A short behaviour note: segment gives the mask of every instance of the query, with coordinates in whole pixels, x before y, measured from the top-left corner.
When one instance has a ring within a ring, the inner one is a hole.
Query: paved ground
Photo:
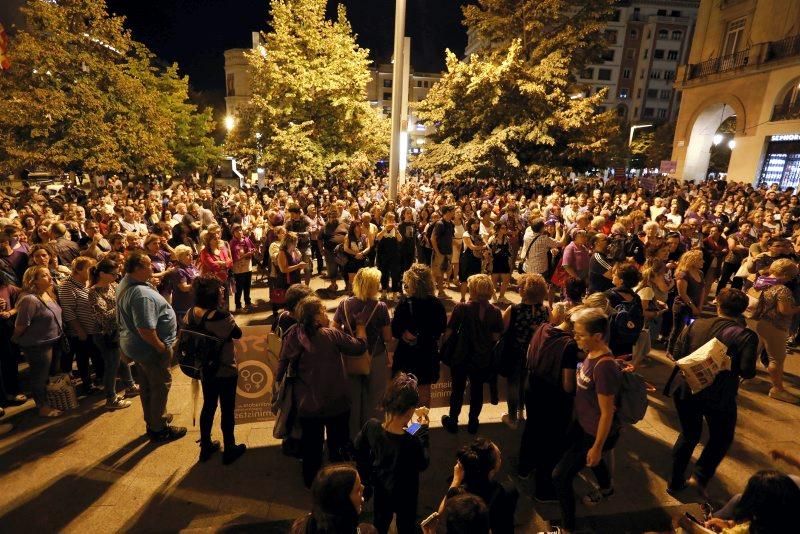
[[[80,409],[59,420],[43,420],[34,415],[31,402],[9,410],[4,422],[12,422],[16,429],[0,437],[0,527],[3,532],[172,532],[182,530],[286,532],[292,520],[309,509],[309,494],[302,488],[298,461],[282,456],[268,423],[237,426],[237,435],[250,449],[234,466],[222,466],[218,457],[202,465],[196,465],[198,429],[191,424],[190,382],[177,370],[168,408],[175,416],[175,423],[189,427],[189,435],[180,441],[157,447],[146,441],[138,399],[130,409],[112,413],[104,411],[101,397],[82,399]],[[619,533],[669,530],[671,519],[694,507],[691,493],[684,504],[666,495],[664,478],[670,470],[670,450],[676,436],[676,417],[670,401],[656,392],[645,420],[625,432],[616,451],[615,498],[591,510],[579,505],[578,513],[586,532]],[[723,501],[743,487],[750,473],[773,465],[766,453],[775,446],[797,451],[800,440],[800,408],[767,399],[765,376],[761,370],[758,379],[742,391],[736,440],[710,489],[714,501]],[[553,505],[534,505],[527,483],[511,478],[521,431],[512,431],[499,422],[505,406],[485,406],[480,431],[500,444],[504,454],[501,478],[518,485],[522,495],[516,519],[519,532],[538,532],[559,514]],[[466,431],[454,436],[443,431],[438,423],[442,408],[432,412],[432,465],[423,476],[419,513],[422,518],[435,508],[447,487],[456,448],[470,439]],[[660,391],[671,367],[655,352],[651,364],[642,372]],[[800,358],[789,356],[790,383],[800,387]],[[240,317],[241,324],[266,324],[267,311]],[[256,289],[256,297],[265,298],[265,289]],[[578,491],[587,491],[587,483],[579,482]]]

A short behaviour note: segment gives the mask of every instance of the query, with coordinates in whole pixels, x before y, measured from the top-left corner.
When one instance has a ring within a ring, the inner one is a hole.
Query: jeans
[[[400,267],[399,258],[391,262],[383,263],[379,267],[381,274],[381,287],[383,291],[389,291],[391,287],[391,292],[400,292],[402,289],[401,284],[402,272]]]
[[[668,339],[667,352],[671,355],[674,351],[675,345],[680,335],[687,323],[688,319],[693,318],[692,308],[682,303],[679,307],[673,308],[673,319],[672,328]]]
[[[322,245],[321,241],[317,240],[313,240],[311,243],[311,254],[313,259],[316,259],[317,265],[317,270],[318,274],[322,274],[324,266],[323,256],[322,249]]]
[[[511,371],[506,380],[507,384],[507,398],[508,414],[511,419],[517,421],[519,413],[523,408],[525,386],[527,379],[527,371],[522,360],[520,360]]]
[[[677,488],[685,484],[685,474],[693,452],[700,440],[703,426],[703,418],[708,423],[709,439],[695,465],[694,477],[703,487],[707,485],[733,442],[737,417],[736,403],[731,403],[731,408],[726,410],[713,409],[707,406],[704,401],[693,396],[682,398],[679,390],[674,397],[674,401],[678,415],[681,431],[672,451],[673,459],[671,486]]]
[[[470,387],[470,396],[469,421],[478,421],[482,409],[484,384],[489,378],[486,371],[469,371],[462,366],[457,366],[451,369],[452,375],[452,387],[449,408],[449,415],[453,422],[457,422],[459,416],[463,405],[464,395],[466,388],[467,379],[469,379]]]
[[[105,337],[101,334],[94,334],[92,338],[95,346],[103,358],[105,370],[103,377],[103,384],[107,400],[114,400],[116,397],[116,381],[118,375],[125,387],[132,387],[135,383],[129,365],[121,361],[120,349],[118,345],[112,346],[106,343]]]
[[[575,529],[575,498],[573,486],[573,481],[586,465],[586,456],[594,443],[595,437],[587,434],[577,422],[573,422],[567,433],[567,449],[553,471],[553,480],[561,509],[562,521],[562,527],[571,531]],[[598,465],[591,468],[601,489],[606,490],[611,488],[611,476],[604,460],[601,459]],[[620,435],[612,430],[605,442],[603,448],[604,452],[613,449]]]
[[[236,309],[241,308],[242,295],[244,295],[244,301],[246,306],[252,305],[250,291],[251,293],[252,276],[252,272],[249,271],[244,273],[234,273],[235,285],[235,305]]]
[[[221,427],[225,449],[233,448],[236,444],[234,433],[235,422],[234,415],[238,375],[226,377],[217,377],[201,381],[203,396],[203,404],[200,415],[200,444],[211,444],[211,430],[218,403],[221,411]]]
[[[43,407],[47,406],[46,398],[47,400],[46,390],[53,354],[53,343],[48,344],[28,347],[23,347],[22,351],[29,365],[29,375],[32,393],[37,407]]]
[[[723,262],[719,281],[717,287],[717,294],[731,281],[731,287],[737,289],[742,289],[744,279],[741,278],[732,278],[734,274],[739,270],[741,264],[736,264],[725,262]]]
[[[346,453],[349,443],[348,423],[350,419],[350,412],[346,411],[341,414],[325,417],[297,417],[302,431],[301,439],[302,473],[305,486],[309,489],[322,464],[324,438],[327,434],[329,460],[333,462],[339,462],[346,459]]]
[[[153,360],[146,360],[136,361],[137,375],[141,393],[140,397],[142,405],[144,418],[148,432],[157,433],[165,430],[167,425],[166,416],[166,406],[172,379],[169,367],[172,356],[171,349],[168,354],[158,356]]]
[[[71,352],[60,354],[60,369],[62,373],[71,374],[73,357],[76,361],[78,370],[84,389],[89,389],[92,385],[89,363],[90,359],[94,366],[96,377],[99,381],[104,375],[104,364],[98,353],[92,340],[92,336],[88,336],[84,341],[77,337],[71,336],[69,338]]]

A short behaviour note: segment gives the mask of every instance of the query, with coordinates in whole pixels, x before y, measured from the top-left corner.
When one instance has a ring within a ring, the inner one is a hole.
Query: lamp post
[[[403,94],[406,89],[403,85],[406,81],[404,69],[404,56],[403,52],[404,42],[406,7],[406,0],[396,0],[394,35],[394,52],[392,94],[392,129],[390,149],[389,174],[389,195],[391,200],[397,200],[398,179],[400,171],[400,159],[405,155],[401,153],[402,144],[400,137],[404,129],[402,123],[402,112]]]
[[[229,133],[234,129],[236,121],[234,116],[230,115],[227,115],[224,120],[224,124],[226,129]]]
[[[653,124],[641,124],[639,125],[635,125],[631,126],[630,131],[629,138],[629,142],[628,146],[631,146],[633,139],[635,130],[644,128],[653,127]]]

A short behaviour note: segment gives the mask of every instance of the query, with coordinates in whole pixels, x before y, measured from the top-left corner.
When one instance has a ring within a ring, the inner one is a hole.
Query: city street
[[[232,466],[222,466],[219,455],[204,464],[196,464],[198,428],[192,425],[190,382],[176,367],[168,410],[175,415],[175,424],[190,427],[186,438],[157,447],[146,440],[138,398],[130,409],[107,413],[101,396],[82,399],[79,409],[58,420],[36,418],[31,401],[21,407],[9,409],[4,422],[13,422],[15,429],[0,438],[0,523],[7,532],[173,532],[178,531],[287,532],[292,520],[310,509],[309,493],[303,488],[297,460],[283,456],[278,443],[271,436],[271,422],[237,426],[237,438],[248,445],[247,454]],[[668,531],[672,520],[687,510],[700,513],[689,491],[685,505],[666,495],[665,488],[677,420],[670,400],[653,393],[645,421],[625,431],[616,452],[615,497],[591,510],[579,504],[578,513],[587,532],[624,532]],[[709,489],[716,505],[742,489],[750,474],[773,465],[767,454],[771,448],[798,449],[797,422],[800,417],[800,407],[767,399],[765,376],[762,368],[757,379],[742,389],[739,399],[739,421],[736,440]],[[534,504],[527,482],[513,477],[521,428],[515,433],[500,422],[505,406],[485,405],[479,433],[498,442],[503,454],[502,480],[518,486],[521,496],[516,518],[518,532],[536,532],[547,529],[547,521],[557,518],[558,506]],[[432,410],[432,462],[422,479],[419,514],[421,519],[436,508],[447,487],[456,449],[471,439],[464,430],[453,436],[442,430],[439,421],[444,409]],[[660,391],[671,369],[660,354],[642,372]],[[795,389],[800,385],[800,358],[792,354],[787,361],[788,379]],[[269,314],[262,305],[258,313],[237,316],[241,325],[265,325]],[[255,293],[257,301],[265,299],[267,291],[260,286]],[[589,491],[581,481],[579,492]],[[324,283],[315,278],[314,288]]]

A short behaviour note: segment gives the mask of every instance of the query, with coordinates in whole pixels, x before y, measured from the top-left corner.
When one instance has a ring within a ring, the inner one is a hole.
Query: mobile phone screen
[[[410,434],[411,435],[415,435],[422,425],[419,423],[412,423],[406,428],[406,432]]]

